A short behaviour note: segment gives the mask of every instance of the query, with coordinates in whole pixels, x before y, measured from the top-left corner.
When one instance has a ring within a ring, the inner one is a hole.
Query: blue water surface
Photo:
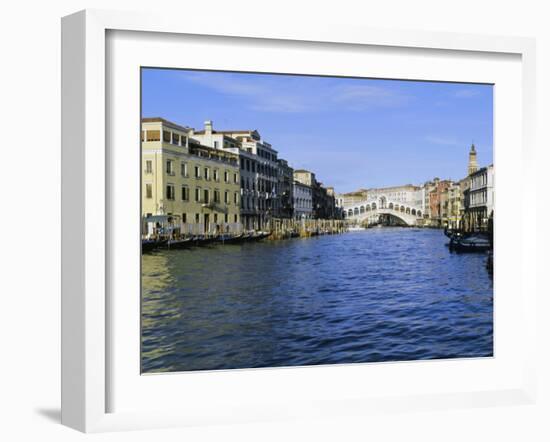
[[[364,231],[310,238],[157,252],[142,257],[142,372],[155,372],[291,366],[468,357],[487,357],[493,355],[493,283],[486,270],[484,254],[451,254],[445,246],[447,239],[440,230],[400,228],[375,228]]]

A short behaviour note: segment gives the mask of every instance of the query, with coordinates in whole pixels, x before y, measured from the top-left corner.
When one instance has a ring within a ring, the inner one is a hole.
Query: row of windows
[[[213,192],[209,189],[203,189],[196,187],[194,193],[194,201],[200,203],[209,204],[210,202],[219,203],[221,202],[220,195],[220,191],[216,189]],[[231,192],[227,191],[223,191],[223,200],[224,204],[230,204],[232,198],[233,204],[238,205],[239,203],[239,196],[238,192],[233,192],[233,195],[231,199]],[[165,190],[166,190],[165,195],[167,200],[176,200],[176,195],[175,186],[171,184],[167,184]],[[190,201],[190,189],[186,186],[181,186],[181,201]],[[148,200],[153,198],[153,188],[151,183],[145,183],[145,196]]]
[[[188,218],[187,213],[182,213],[182,223],[187,223],[193,218],[191,217]],[[197,224],[201,222],[201,214],[197,213],[194,215],[194,222],[197,223]],[[215,223],[222,222],[220,217],[215,213],[213,216],[213,222]],[[229,223],[231,218],[230,219],[229,214],[224,214],[223,218],[223,222],[228,223]],[[232,218],[233,223],[237,223],[238,221],[238,214],[234,214]]]
[[[311,199],[295,198],[294,199],[294,205],[295,207],[304,208],[310,208],[312,207],[312,203]]]
[[[162,133],[162,140],[167,143],[179,146],[185,146],[187,143],[187,137],[174,132],[163,130]],[[149,130],[145,131],[141,130],[141,141],[160,141],[161,135],[161,130]]]
[[[487,185],[487,178],[488,180],[487,174],[483,173],[485,174],[478,175],[471,178],[470,184],[470,188],[472,189],[476,189]]]
[[[277,155],[269,152],[262,149],[258,149],[258,155],[261,157],[271,161],[277,161]]]
[[[207,180],[212,180],[219,182],[220,180],[220,173],[219,169],[215,168],[211,171],[210,167],[202,167],[195,165],[194,168],[194,178],[203,178]],[[225,170],[223,173],[223,181],[228,184],[232,178],[233,183],[238,184],[238,174]],[[165,169],[166,175],[175,176],[175,160],[166,160]],[[180,162],[180,175],[184,177],[188,177],[188,164],[185,162]],[[145,160],[145,174],[153,174],[153,160]]]
[[[247,210],[265,210],[271,207],[271,203],[269,200],[265,200],[260,198],[250,197],[242,197],[241,200],[241,208]]]
[[[276,185],[266,180],[259,179],[256,187],[256,182],[253,178],[251,181],[248,177],[241,177],[241,188],[245,190],[249,190],[256,191],[271,193],[276,190]]]
[[[483,204],[487,202],[487,192],[488,191],[484,190],[483,191],[470,193],[470,204],[472,205],[479,204]]]
[[[241,158],[241,170],[245,170],[253,173],[257,173],[273,177],[277,177],[277,169],[254,161],[246,158]]]

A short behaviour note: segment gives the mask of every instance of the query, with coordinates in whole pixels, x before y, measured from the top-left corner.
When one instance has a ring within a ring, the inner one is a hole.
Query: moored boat
[[[154,249],[158,247],[158,243],[156,240],[152,239],[142,239],[141,243],[142,253],[145,253],[153,251]]]
[[[246,238],[244,234],[233,235],[227,234],[223,234],[225,235],[221,235],[215,240],[223,244],[236,244],[244,242]]]
[[[247,241],[259,241],[264,239],[268,237],[272,233],[268,232],[256,232],[248,235],[246,238]]]
[[[171,239],[167,241],[166,246],[170,249],[182,249],[190,247],[193,245],[193,239],[191,238],[186,238],[182,239]]]
[[[473,234],[466,236],[456,236],[452,237],[449,244],[450,250],[455,251],[460,253],[477,252],[485,252],[489,251],[491,247],[490,242],[488,236],[480,234]]]

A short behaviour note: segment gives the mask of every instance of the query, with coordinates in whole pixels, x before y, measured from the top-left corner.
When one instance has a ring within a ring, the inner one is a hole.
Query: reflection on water
[[[445,358],[491,356],[493,351],[493,286],[484,266],[483,254],[450,254],[445,246],[446,238],[439,230],[384,228],[333,236],[183,250],[165,251],[144,255],[142,262],[142,372],[203,370]]]

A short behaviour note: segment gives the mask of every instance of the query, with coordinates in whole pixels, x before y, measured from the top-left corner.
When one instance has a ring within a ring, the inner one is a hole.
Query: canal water
[[[441,230],[401,228],[374,228],[364,231],[310,238],[159,252],[144,255],[142,262],[142,372],[155,372],[291,366],[468,357],[487,357],[493,355],[493,283],[486,270],[484,254],[451,254],[444,244],[448,241]]]

